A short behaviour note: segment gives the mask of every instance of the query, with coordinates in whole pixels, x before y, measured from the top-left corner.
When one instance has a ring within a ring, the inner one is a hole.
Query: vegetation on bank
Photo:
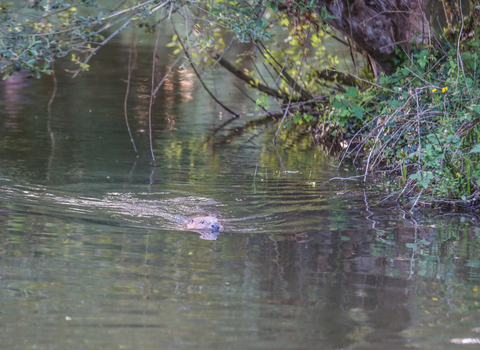
[[[446,16],[445,30],[435,32],[427,22],[422,8],[412,6],[409,1],[379,0],[374,7],[362,1],[345,2],[341,8],[338,1],[283,0],[242,2],[223,0],[200,2],[164,0],[123,1],[117,2],[83,0],[66,2],[61,0],[37,0],[0,4],[0,71],[6,79],[20,69],[36,74],[53,74],[52,63],[60,57],[68,56],[75,67],[73,76],[88,69],[91,57],[127,27],[152,33],[152,40],[157,43],[161,25],[169,25],[175,33],[168,47],[177,58],[174,64],[182,68],[190,66],[212,98],[232,115],[217,130],[242,117],[211,92],[203,79],[209,68],[222,67],[242,80],[245,86],[231,88],[258,93],[254,101],[267,126],[252,137],[275,125],[275,138],[287,138],[300,132],[312,135],[319,141],[342,144],[346,148],[341,161],[350,159],[362,169],[364,180],[379,171],[386,171],[397,177],[399,186],[395,194],[397,199],[410,199],[414,207],[420,203],[452,203],[474,207],[480,205],[480,126],[479,42],[480,0],[471,0],[468,9],[462,9],[462,1],[431,1],[443,6]],[[164,80],[156,81],[152,72],[151,104]],[[159,48],[155,43],[152,58],[154,67]],[[129,70],[128,85],[132,74],[133,63]],[[339,52],[333,43],[344,48]]]
[[[439,204],[471,205],[478,206],[480,197],[480,110],[479,53],[477,49],[460,53],[452,47],[445,55],[432,50],[422,49],[413,54],[413,59],[400,66],[393,75],[380,78],[378,83],[371,88],[360,92],[350,88],[348,100],[344,95],[335,95],[336,107],[330,114],[330,121],[337,124],[350,134],[348,149],[343,157],[352,157],[361,162],[365,177],[379,170],[388,172],[397,176],[400,190],[394,193],[397,199],[404,198],[411,199],[414,205],[419,202]],[[364,109],[364,116],[360,122],[352,115],[357,105]]]

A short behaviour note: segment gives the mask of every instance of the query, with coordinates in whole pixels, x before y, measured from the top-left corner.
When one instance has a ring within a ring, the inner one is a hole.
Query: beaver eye
[[[203,220],[202,219],[201,224],[204,224],[206,222]]]

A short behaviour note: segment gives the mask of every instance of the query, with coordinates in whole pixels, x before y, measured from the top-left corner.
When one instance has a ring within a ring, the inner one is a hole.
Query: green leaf
[[[348,87],[348,92],[346,93],[345,94],[346,97],[357,97],[357,88],[353,87]]]
[[[431,180],[425,179],[420,181],[417,183],[425,189],[427,189],[430,183],[430,181]]]
[[[472,149],[471,149],[469,153],[480,153],[480,144],[475,145]]]
[[[355,109],[354,110],[354,114],[356,118],[361,119],[363,118],[364,114],[364,107],[359,107]]]
[[[410,179],[416,180],[420,180],[422,178],[421,173],[414,173],[416,174],[411,174],[409,178]]]

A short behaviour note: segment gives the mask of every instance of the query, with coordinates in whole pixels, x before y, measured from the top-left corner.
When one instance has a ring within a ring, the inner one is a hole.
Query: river
[[[152,43],[137,43],[138,58],[131,85],[127,111],[137,154],[128,135],[124,112],[130,33],[106,47],[92,60],[90,70],[71,80],[72,61],[59,61],[55,66],[58,89],[49,114],[47,107],[53,88],[52,77],[28,78],[24,73],[0,84],[0,344],[3,349],[439,349],[458,349],[480,341],[480,246],[478,221],[472,214],[418,209],[411,215],[393,200],[383,201],[389,187],[382,181],[365,186],[359,181],[327,181],[332,178],[357,175],[348,165],[337,168],[338,160],[320,145],[279,139],[276,149],[272,143],[273,128],[248,142],[261,127],[242,132],[243,118],[216,133],[214,129],[230,117],[210,99],[190,69],[174,69],[160,90],[152,112],[154,167],[151,163],[148,116]],[[219,67],[205,78],[209,87],[231,108],[241,113],[254,112],[254,105],[232,84],[240,82]],[[220,218],[225,229],[208,238],[169,218],[175,216],[213,215]],[[158,58],[156,76],[158,82],[176,58],[165,48]]]

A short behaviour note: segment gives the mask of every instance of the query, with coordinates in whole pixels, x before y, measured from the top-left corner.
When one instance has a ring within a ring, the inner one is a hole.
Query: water
[[[154,145],[157,167],[151,167],[148,133],[148,102],[151,48],[146,42],[138,45],[138,65],[133,79],[128,114],[138,153],[134,153],[125,124],[123,103],[130,36],[126,35],[95,57],[90,70],[73,81],[65,70],[74,68],[70,62],[59,62],[56,67],[59,89],[50,114],[46,109],[53,85],[48,76],[38,80],[21,77],[2,83],[0,105],[0,341],[2,349],[443,349],[459,349],[459,343],[474,343],[480,338],[479,287],[480,282],[479,233],[476,218],[469,214],[443,213],[421,210],[412,216],[392,201],[380,202],[385,190],[380,182],[366,188],[356,181],[322,183],[333,177],[355,175],[353,169],[333,167],[337,160],[305,142],[283,143],[277,151],[270,142],[273,130],[247,142],[258,129],[243,134],[237,131],[244,121],[229,125],[228,130],[215,134],[211,130],[229,118],[208,97],[190,70],[173,72],[160,92],[153,111]],[[219,70],[206,81],[224,102],[240,113],[253,110],[249,101],[232,85],[235,79]],[[208,240],[173,220],[169,216],[215,215],[221,219],[226,229]],[[164,52],[158,60],[159,79],[176,58]]]

